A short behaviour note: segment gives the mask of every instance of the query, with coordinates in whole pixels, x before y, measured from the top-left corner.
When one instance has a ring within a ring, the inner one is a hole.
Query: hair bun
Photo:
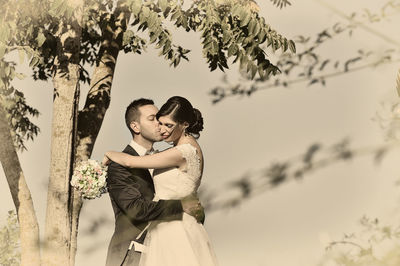
[[[189,134],[196,138],[200,136],[199,132],[203,130],[203,118],[200,111],[197,109],[193,108],[192,104],[185,98],[180,96],[174,96],[169,98],[166,103],[162,106],[156,115],[157,120],[162,116],[171,115],[174,122],[181,123],[187,123],[190,125],[184,130]]]
[[[192,124],[187,128],[187,132],[190,133],[200,136],[199,132],[203,130],[203,118],[201,113],[198,109],[194,108],[193,107],[194,120]]]

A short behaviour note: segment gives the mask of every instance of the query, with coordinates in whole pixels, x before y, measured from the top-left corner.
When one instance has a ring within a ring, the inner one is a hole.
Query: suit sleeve
[[[141,192],[141,183],[139,182],[140,178],[131,174],[127,169],[116,163],[111,163],[108,168],[108,172],[107,185],[110,196],[122,211],[126,215],[130,218],[133,223],[139,222],[145,222],[155,220],[163,220],[167,221],[174,220],[181,220],[183,212],[182,206],[180,200],[161,200],[157,202],[146,199]]]

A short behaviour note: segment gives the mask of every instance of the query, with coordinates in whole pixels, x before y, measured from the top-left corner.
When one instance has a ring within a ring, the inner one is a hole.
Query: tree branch
[[[40,266],[39,236],[39,228],[30,191],[27,185],[12,138],[10,128],[7,119],[6,113],[2,105],[0,105],[0,160],[7,180],[14,204],[18,215],[18,219],[20,227],[21,259],[21,265],[25,265]]]

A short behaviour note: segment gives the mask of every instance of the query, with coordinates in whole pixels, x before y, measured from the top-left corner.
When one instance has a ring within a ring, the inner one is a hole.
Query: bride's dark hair
[[[192,105],[186,98],[179,96],[176,96],[169,98],[167,102],[162,106],[156,115],[157,119],[162,116],[171,115],[172,119],[176,122],[181,123],[187,122],[189,125],[186,132],[197,138],[201,135],[199,132],[203,130],[203,119],[200,111],[192,106]]]

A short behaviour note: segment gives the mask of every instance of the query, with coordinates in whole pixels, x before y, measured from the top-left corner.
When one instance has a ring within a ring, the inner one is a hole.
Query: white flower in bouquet
[[[72,177],[70,184],[77,189],[81,194],[83,198],[88,199],[93,199],[101,196],[101,194],[106,193],[106,185],[107,171],[107,167],[95,160],[89,159],[90,160],[80,162],[75,168]]]

